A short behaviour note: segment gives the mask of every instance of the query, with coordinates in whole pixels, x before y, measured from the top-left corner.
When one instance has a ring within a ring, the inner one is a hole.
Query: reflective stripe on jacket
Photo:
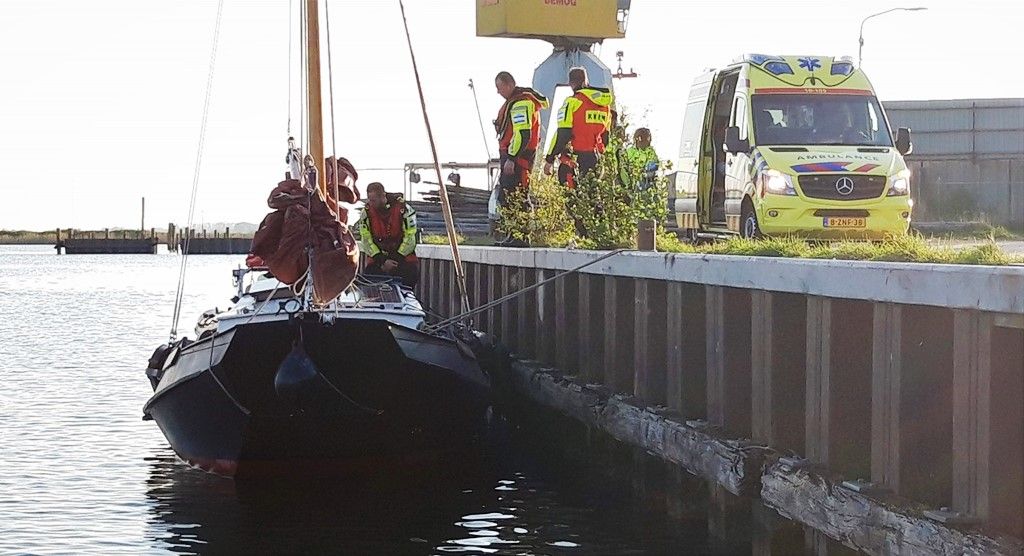
[[[539,112],[548,107],[547,99],[532,89],[526,88],[516,88],[513,94],[503,105],[499,111],[495,124],[499,139],[499,150],[513,157],[535,152],[539,143],[540,116]]]
[[[609,89],[590,87],[580,88],[573,96],[566,99],[558,113],[557,120],[558,130],[546,158],[550,161],[569,152],[595,152],[600,153],[604,151],[606,139],[612,123],[611,110],[613,96]]]
[[[363,208],[358,227],[360,234],[361,249],[372,258],[378,254],[395,255],[405,258],[415,255],[417,227],[415,209],[405,203],[403,197],[398,194],[388,194],[388,203],[383,209],[378,210],[367,205]]]

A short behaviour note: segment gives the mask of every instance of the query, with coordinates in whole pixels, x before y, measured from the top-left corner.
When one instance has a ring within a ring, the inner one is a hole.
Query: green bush
[[[565,189],[554,176],[544,176],[537,171],[531,180],[529,190],[517,189],[509,194],[505,207],[500,210],[498,227],[499,231],[510,235],[515,239],[536,247],[563,247],[573,242],[575,238],[572,220],[566,207]]]
[[[540,171],[541,164],[536,168],[528,191],[518,190],[509,195],[508,203],[499,216],[499,230],[533,246],[560,247],[573,244],[583,248],[606,249],[635,247],[638,220],[652,219],[660,225],[667,217],[667,180],[661,171],[650,188],[641,189],[633,185],[624,185],[620,173],[624,175],[626,184],[637,184],[644,173],[644,168],[626,163],[625,151],[631,144],[631,140],[622,132],[612,137],[604,155],[600,158],[597,168],[580,180],[575,191],[562,186],[555,176],[544,176]],[[577,220],[585,232],[581,237],[574,226]],[[669,168],[663,162],[661,170]]]

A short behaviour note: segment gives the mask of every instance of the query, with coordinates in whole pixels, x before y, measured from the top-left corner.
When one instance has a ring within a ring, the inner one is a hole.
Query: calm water
[[[142,370],[153,348],[168,337],[179,258],[175,256],[57,256],[47,247],[0,246],[0,553],[261,553],[438,554],[453,552],[512,554],[603,554],[750,553],[750,541],[741,535],[709,535],[705,487],[677,478],[664,484],[648,478],[639,488],[628,467],[637,465],[634,455],[623,459],[621,450],[558,445],[551,426],[537,427],[537,419],[521,420],[511,441],[478,456],[469,455],[457,466],[386,471],[375,477],[238,483],[191,469],[177,460],[154,423],[141,421],[141,408],[151,392]],[[182,330],[189,331],[201,310],[221,304],[232,294],[230,270],[242,261],[241,257],[198,256],[191,259]]]

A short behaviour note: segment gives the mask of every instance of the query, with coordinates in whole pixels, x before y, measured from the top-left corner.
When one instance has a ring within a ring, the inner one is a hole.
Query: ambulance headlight
[[[762,192],[770,193],[780,195],[796,195],[791,176],[775,170],[768,170],[761,173]]]
[[[908,194],[910,185],[910,171],[906,169],[892,176],[888,194],[891,196],[900,196]]]

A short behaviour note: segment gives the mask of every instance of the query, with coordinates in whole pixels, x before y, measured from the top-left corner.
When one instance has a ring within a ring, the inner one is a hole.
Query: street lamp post
[[[926,7],[903,8],[897,7],[899,8],[894,8],[870,15],[863,19],[860,26],[858,60],[858,67],[862,65],[862,54],[864,42],[863,33],[864,23],[869,19],[889,13],[897,11],[917,11],[926,10]]]

